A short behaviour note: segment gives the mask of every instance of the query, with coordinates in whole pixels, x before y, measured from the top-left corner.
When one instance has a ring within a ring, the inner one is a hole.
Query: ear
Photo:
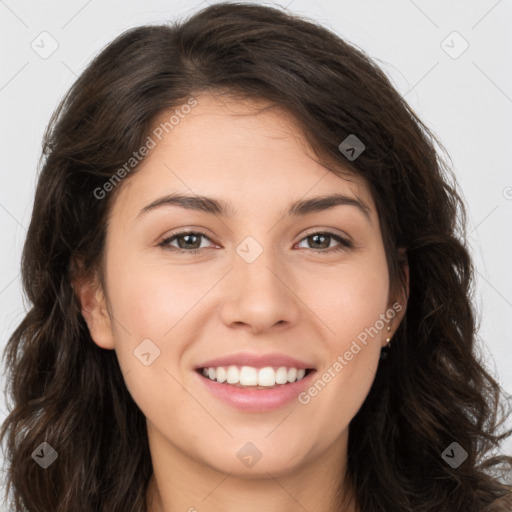
[[[88,326],[91,337],[98,346],[105,349],[115,349],[111,319],[108,310],[106,299],[100,282],[96,274],[92,277],[81,277],[73,280],[73,287],[80,303],[82,314]]]
[[[404,279],[404,285],[399,283],[394,294],[390,298],[388,306],[391,310],[395,312],[395,315],[389,324],[390,328],[389,337],[392,337],[398,328],[406,312],[410,288],[409,283],[409,267],[405,248],[398,248],[398,258],[400,266],[400,271],[402,272]]]

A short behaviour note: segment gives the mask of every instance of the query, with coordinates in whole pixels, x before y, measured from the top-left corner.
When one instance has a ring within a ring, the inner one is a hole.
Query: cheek
[[[142,339],[146,337],[166,341],[171,334],[174,327],[201,299],[211,286],[210,279],[200,273],[164,265],[152,265],[127,259],[119,264],[111,266],[111,271],[109,275],[109,294],[115,307],[116,320],[123,325],[132,336]],[[119,335],[124,336],[122,330],[117,329]]]
[[[305,287],[301,293],[307,297],[307,302],[318,317],[329,329],[332,335],[328,338],[333,349],[341,350],[367,328],[371,328],[386,310],[388,303],[389,280],[387,266],[384,256],[379,255],[373,258],[367,258],[351,266],[341,267],[327,276],[318,275],[308,280],[309,284],[315,282],[320,285],[307,291]]]
[[[183,381],[182,370],[179,366],[190,340],[197,339],[201,333],[202,323],[200,318],[204,311],[203,299],[216,280],[211,270],[202,272],[166,265],[156,265],[142,264],[140,259],[130,259],[129,255],[123,259],[120,251],[112,251],[107,284],[113,309],[114,319],[113,325],[116,354],[129,390],[141,409],[160,403],[165,403],[171,395],[178,401],[182,393],[177,381]],[[151,363],[145,367],[143,354],[149,353]],[[152,390],[150,398],[147,394],[148,389]]]
[[[336,273],[318,290],[316,295],[310,296],[312,307],[324,325],[330,327],[325,338],[328,357],[323,368],[318,372],[315,389],[310,388],[310,396],[320,410],[326,408],[325,412],[337,417],[338,424],[343,425],[354,416],[364,400],[372,384],[379,359],[382,342],[386,336],[388,323],[381,319],[387,312],[389,283],[386,261],[383,256]],[[322,395],[323,399],[312,398]]]
[[[168,411],[170,400],[174,409],[186,406],[186,398],[179,383],[182,379],[178,366],[186,347],[186,338],[183,334],[182,328],[187,319],[186,314],[199,299],[201,290],[196,283],[191,283],[168,269],[147,265],[125,258],[118,254],[112,254],[112,264],[116,256],[118,264],[110,266],[108,278],[109,294],[113,308],[114,321],[113,326],[116,353],[128,391],[140,409],[147,418],[159,418],[164,410]]]

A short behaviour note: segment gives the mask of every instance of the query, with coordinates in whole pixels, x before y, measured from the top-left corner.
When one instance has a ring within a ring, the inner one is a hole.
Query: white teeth
[[[279,367],[268,367],[258,368],[247,366],[238,367],[233,365],[226,368],[222,367],[203,368],[202,372],[205,377],[218,382],[235,385],[239,387],[251,386],[270,387],[295,382],[304,378],[306,371],[305,369],[299,369],[292,367],[288,368],[283,366]]]
[[[227,383],[230,384],[234,384],[239,383],[240,377],[240,373],[237,367],[235,366],[229,366],[227,372]]]
[[[222,367],[218,367],[216,371],[216,378],[217,382],[221,383],[225,382],[227,378],[227,374],[226,370]]]
[[[258,372],[258,385],[268,387],[274,386],[276,383],[276,373],[272,367],[263,367]]]
[[[288,371],[286,367],[279,367],[276,373],[275,374],[275,383],[278,384],[286,384],[288,381]]]
[[[239,381],[241,385],[246,386],[254,386],[258,384],[258,372],[256,368],[245,366],[243,366],[240,371],[239,377]]]

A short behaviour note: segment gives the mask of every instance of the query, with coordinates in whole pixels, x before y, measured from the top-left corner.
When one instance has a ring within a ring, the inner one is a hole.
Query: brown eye
[[[305,249],[315,252],[333,252],[351,247],[353,246],[349,241],[339,236],[329,232],[317,232],[309,235],[301,240],[301,242],[306,240],[309,246]],[[340,246],[332,248],[331,245],[332,239],[338,242]]]
[[[209,240],[205,233],[199,232],[183,232],[174,234],[172,237],[167,238],[160,243],[158,245],[168,250],[173,250],[184,253],[193,254],[200,252],[201,246],[201,241],[204,237]],[[178,247],[171,245],[173,241],[177,241]]]

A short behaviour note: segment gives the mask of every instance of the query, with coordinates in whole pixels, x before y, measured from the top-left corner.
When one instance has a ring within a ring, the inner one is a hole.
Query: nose
[[[297,320],[299,315],[299,300],[293,291],[293,278],[288,270],[286,271],[284,263],[276,257],[274,251],[266,249],[251,263],[238,255],[234,254],[233,268],[225,280],[221,316],[224,323],[230,327],[244,328],[250,330],[253,334],[265,331],[275,326],[293,325]]]

